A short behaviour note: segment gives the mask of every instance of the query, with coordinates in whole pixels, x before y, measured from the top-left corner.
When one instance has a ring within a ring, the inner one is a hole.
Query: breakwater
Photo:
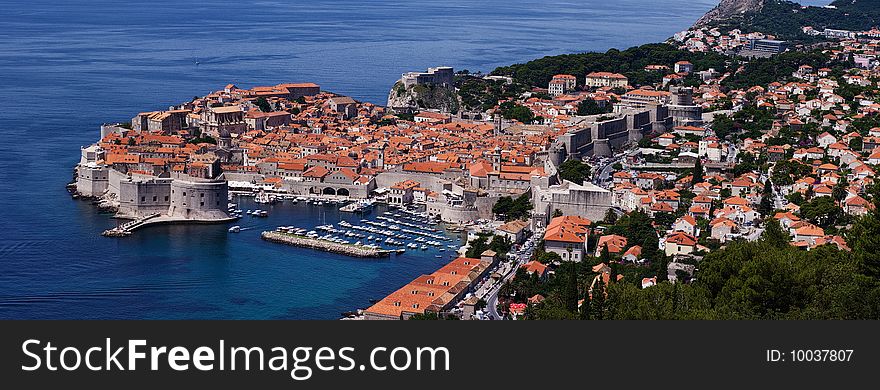
[[[348,244],[343,244],[326,241],[288,233],[284,233],[273,231],[265,231],[261,233],[261,238],[268,241],[306,248],[313,249],[340,254],[356,257],[375,258],[389,256],[393,251],[365,247]]]

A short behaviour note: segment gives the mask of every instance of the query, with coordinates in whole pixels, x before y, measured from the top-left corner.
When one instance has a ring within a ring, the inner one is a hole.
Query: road
[[[623,156],[619,156],[608,160],[597,170],[598,174],[594,176],[593,183],[598,186],[604,187],[604,184],[608,182],[613,174],[613,165],[621,160]]]
[[[495,272],[503,272],[503,276],[497,281],[491,285],[487,286],[482,286],[478,291],[478,297],[483,289],[487,289],[483,296],[487,304],[488,317],[493,320],[498,320],[503,319],[497,310],[498,300],[498,293],[505,282],[513,278],[516,274],[516,270],[530,259],[537,244],[538,238],[543,236],[543,232],[537,232],[529,238],[530,245],[523,244],[522,248],[526,248],[522,254],[518,255],[516,253],[512,254],[513,258],[512,262],[502,264]]]

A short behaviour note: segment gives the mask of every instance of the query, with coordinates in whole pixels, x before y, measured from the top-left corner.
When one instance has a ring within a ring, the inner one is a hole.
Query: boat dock
[[[239,217],[232,217],[220,219],[191,219],[169,216],[158,213],[154,213],[137,219],[131,220],[111,229],[105,230],[101,235],[107,237],[125,237],[129,236],[136,230],[148,226],[164,224],[215,224],[231,222],[237,220]]]
[[[261,238],[268,241],[294,246],[313,249],[356,257],[374,258],[383,257],[387,257],[394,251],[348,244],[344,244],[327,241],[289,233],[284,233],[276,231],[265,231],[261,233]]]
[[[106,237],[124,237],[128,236],[135,230],[143,226],[150,220],[160,216],[162,214],[154,213],[141,218],[129,221],[123,224],[111,229],[106,230],[101,234]]]

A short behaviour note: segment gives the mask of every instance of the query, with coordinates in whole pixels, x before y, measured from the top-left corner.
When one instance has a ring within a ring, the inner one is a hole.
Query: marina
[[[277,226],[272,230],[266,230],[260,235],[264,240],[355,257],[385,257],[392,254],[402,255],[408,251],[421,252],[431,251],[437,259],[455,256],[455,252],[445,256],[447,248],[458,248],[450,243],[457,240],[444,234],[443,230],[437,228],[437,224],[423,212],[414,207],[406,208],[391,208],[385,205],[380,205],[373,219],[352,219],[355,215],[351,214],[355,208],[372,210],[376,205],[372,202],[354,202],[334,210],[327,207],[339,205],[332,200],[306,199],[292,198],[278,203],[287,203],[287,206],[274,206],[304,208],[317,211],[319,216],[317,225],[287,225]],[[228,233],[237,233],[253,228],[246,225],[235,225],[228,228]],[[258,217],[267,210],[248,210],[245,214]],[[331,220],[338,219],[336,223],[327,223],[327,219]],[[357,206],[344,209],[352,204]]]

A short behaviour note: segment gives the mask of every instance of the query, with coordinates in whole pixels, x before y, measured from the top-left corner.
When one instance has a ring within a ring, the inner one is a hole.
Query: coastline
[[[72,254],[70,260],[92,275],[116,275],[114,279],[90,278],[87,282],[108,290],[124,285],[139,285],[150,282],[141,279],[162,280],[170,276],[145,267],[158,263],[163,265],[176,258],[199,259],[219,255],[196,245],[191,245],[185,254],[172,251],[186,239],[178,235],[183,233],[202,234],[203,229],[194,230],[181,227],[159,228],[159,232],[146,234],[122,245],[114,240],[101,240],[107,242],[94,242],[93,238],[111,223],[106,213],[98,211],[85,203],[71,206],[68,197],[56,197],[57,204],[50,204],[51,208],[64,208],[65,212],[58,218],[75,219],[74,223],[59,226],[51,221],[43,221],[41,215],[31,212],[23,213],[15,223],[24,224],[29,221],[52,227],[52,237],[47,232],[18,236],[14,232],[8,239],[11,246],[19,243],[32,244],[35,239],[53,243],[54,247],[63,248],[65,253]],[[243,71],[236,73],[232,59],[221,56],[212,57],[211,42],[206,42],[204,48],[196,48],[193,53],[184,53],[183,57],[169,63],[152,61],[144,67],[161,66],[168,74],[175,73],[185,77],[164,78],[165,74],[152,75],[146,73],[142,67],[138,68],[136,74],[131,74],[133,69],[128,65],[110,68],[100,68],[103,80],[108,76],[128,80],[124,86],[105,85],[98,91],[92,90],[81,96],[74,94],[83,92],[66,90],[63,84],[58,84],[59,99],[68,100],[94,111],[99,106],[102,117],[92,115],[84,118],[79,114],[72,120],[67,119],[50,123],[64,135],[46,140],[69,146],[82,144],[84,139],[92,140],[91,129],[86,137],[84,128],[105,118],[128,118],[134,109],[147,109],[153,107],[166,107],[173,101],[189,97],[193,92],[206,90],[207,86],[215,86],[217,77],[226,81],[230,78],[236,78],[244,82],[255,83],[268,80],[293,79],[292,74],[261,72],[252,75]],[[369,81],[360,80],[356,77],[336,78],[317,73],[308,68],[294,66],[297,78],[326,81],[330,89],[361,97],[375,95],[379,98],[363,99],[381,104],[388,86],[372,87]],[[52,279],[55,272],[72,272],[64,267],[53,264],[51,247],[40,250],[35,249],[20,251],[27,261],[50,270],[48,278]],[[517,50],[508,52],[500,50],[486,60],[501,65],[515,62],[519,58],[526,59],[539,57],[544,54],[532,55],[528,48],[535,45],[530,42],[519,42]],[[229,254],[223,251],[220,255],[241,259],[266,256],[272,250],[262,250],[258,247],[251,247],[244,251],[240,243],[229,244]],[[112,54],[108,58],[95,62],[86,58],[81,61],[92,67],[102,67],[108,64],[127,64],[127,60],[110,53],[101,53],[102,57]],[[47,160],[31,162],[25,166],[25,173],[51,171],[57,165]],[[25,205],[34,200],[19,195],[23,193],[36,193],[37,189],[30,184],[26,184],[25,191],[10,191],[9,199],[14,199],[14,204]],[[280,63],[286,66],[290,59],[281,53],[263,60],[268,69],[282,69]],[[192,307],[224,306],[225,301],[216,302],[212,297],[192,301]],[[76,254],[89,252],[79,247],[88,242],[90,252],[102,253],[102,262],[96,262]],[[263,311],[258,307],[253,310],[254,316],[268,318],[284,313],[283,309]],[[121,272],[133,262],[145,268],[140,276]],[[49,315],[59,317],[67,316],[89,315],[88,312],[59,311]],[[565,38],[560,34],[558,47],[578,47],[580,43],[573,41],[564,42]],[[312,302],[292,304],[290,306],[303,307],[328,304],[315,298]],[[64,79],[81,71],[73,67],[65,67],[63,74]],[[78,291],[78,285],[65,286],[62,282],[56,289],[63,291]],[[41,69],[41,76],[53,81],[52,69]],[[415,66],[423,62],[431,64],[433,60],[420,57],[411,59]],[[204,74],[217,71],[222,66],[230,69],[210,78]],[[189,56],[198,56],[202,63],[199,68],[193,66]],[[76,79],[77,85],[98,85],[92,80]],[[377,291],[389,288],[382,283],[374,282],[371,288]],[[268,301],[260,294],[251,294],[246,297],[257,301]],[[281,283],[285,282],[272,275],[264,278],[270,283]],[[107,315],[120,317],[125,316],[126,312],[110,310]],[[14,107],[23,104],[37,105],[18,99],[10,103]],[[160,249],[147,246],[142,242],[148,240],[157,242]],[[235,309],[221,309],[228,310],[230,316],[242,317],[248,314],[235,313]],[[25,129],[33,122],[29,119],[16,125]],[[132,86],[135,82],[142,93],[131,94]],[[158,294],[144,291],[146,301]],[[167,53],[157,49],[154,55],[157,59]],[[162,26],[157,26],[155,34],[162,43],[164,38],[158,35]],[[223,230],[219,228],[204,228],[205,233]],[[152,306],[135,310],[160,311]],[[353,307],[358,304],[342,303],[339,307]],[[78,58],[78,53],[68,52],[64,55]],[[413,277],[426,270],[410,271]],[[34,287],[34,294],[48,290]],[[462,47],[461,51],[478,50],[474,48]],[[396,269],[386,269],[383,273],[396,272]],[[242,58],[246,61],[250,53],[244,53]],[[223,238],[218,234],[215,239],[220,243]],[[376,69],[367,69],[367,73],[374,74]],[[171,57],[181,57],[178,53],[170,53]],[[490,71],[494,66],[489,65],[483,70]],[[353,288],[348,284],[339,290]],[[118,40],[118,34],[108,38]],[[549,54],[569,52],[560,50]],[[63,111],[61,116],[68,115],[69,111]],[[145,314],[159,317],[163,314]],[[51,302],[40,307],[52,306]],[[400,279],[407,281],[412,278],[407,277]],[[438,53],[446,58],[444,51]],[[63,169],[67,169],[69,164],[65,163]],[[303,315],[294,313],[294,318]],[[397,73],[401,67],[394,67]],[[81,109],[71,106],[71,110]],[[125,97],[116,99],[112,96]],[[180,314],[165,314],[172,316]]]

